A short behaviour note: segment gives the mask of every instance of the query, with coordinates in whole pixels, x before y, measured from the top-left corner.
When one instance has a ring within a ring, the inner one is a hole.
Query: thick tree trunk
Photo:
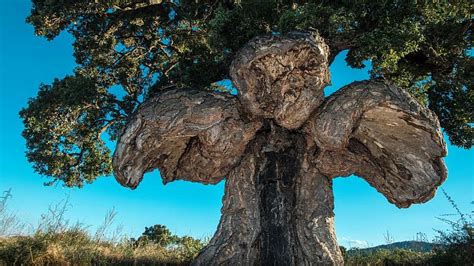
[[[121,184],[134,188],[140,183],[144,173],[159,167],[165,183],[178,179],[213,184],[227,177],[220,225],[212,240],[194,262],[198,265],[308,265],[312,264],[339,265],[343,262],[334,231],[332,178],[355,174],[365,179],[391,202],[404,209],[414,203],[425,202],[434,196],[436,189],[447,177],[443,158],[446,154],[446,146],[436,117],[401,89],[379,81],[354,82],[324,100],[323,89],[329,80],[328,65],[329,49],[320,36],[306,33],[291,33],[286,36],[267,36],[255,38],[242,48],[232,63],[230,74],[239,92],[238,97],[216,93],[192,90],[175,90],[164,93],[143,103],[130,120],[116,147],[113,163],[116,178]]]
[[[234,169],[227,178],[221,220],[217,231],[210,243],[196,259],[195,265],[282,265],[343,264],[342,257],[336,241],[333,224],[334,219],[333,206],[332,181],[310,166],[307,157],[306,140],[302,134],[291,132],[270,122],[262,130],[256,139],[251,142],[239,166]]]

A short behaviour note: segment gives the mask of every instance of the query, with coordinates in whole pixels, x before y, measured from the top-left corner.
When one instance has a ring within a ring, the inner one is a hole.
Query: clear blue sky
[[[71,206],[67,216],[70,220],[82,222],[93,227],[101,222],[107,210],[114,208],[118,212],[117,223],[122,225],[124,233],[135,236],[142,232],[144,227],[158,223],[166,225],[176,234],[188,234],[196,237],[211,236],[217,227],[220,215],[221,199],[223,195],[223,182],[214,186],[208,186],[185,182],[174,182],[164,186],[157,171],[146,175],[140,186],[134,191],[122,187],[111,177],[101,177],[92,185],[88,185],[81,189],[67,189],[60,186],[46,188],[42,185],[47,179],[35,174],[24,156],[25,146],[21,133],[23,127],[17,112],[27,103],[27,99],[35,96],[40,83],[49,83],[56,77],[61,77],[72,72],[75,65],[72,55],[71,39],[66,33],[51,42],[34,36],[32,27],[24,22],[30,8],[30,0],[0,0],[1,5],[0,14],[0,191],[12,188],[12,196],[9,206],[24,221],[32,225],[37,223],[41,213],[45,212],[51,203],[59,202],[69,195]],[[384,244],[384,234],[388,229],[396,241],[413,239],[417,232],[426,233],[430,239],[434,234],[433,229],[441,229],[446,227],[435,216],[454,212],[441,192],[433,199],[424,205],[415,205],[408,209],[398,209],[361,179],[356,177],[336,179],[334,183],[335,197],[336,229],[339,242],[343,245],[348,246]],[[449,178],[442,186],[453,198],[462,210],[467,212],[472,210],[474,165],[474,151],[449,146],[449,154],[446,160],[449,171]],[[327,88],[327,94],[353,81],[368,78],[367,70],[355,70],[347,67],[342,56],[339,56],[331,67],[333,87]]]

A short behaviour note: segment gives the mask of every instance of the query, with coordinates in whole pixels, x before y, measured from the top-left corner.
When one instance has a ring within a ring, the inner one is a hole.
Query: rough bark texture
[[[222,211],[222,217],[217,231],[210,243],[195,261],[195,265],[285,265],[342,264],[342,259],[335,236],[333,207],[332,180],[318,172],[308,159],[311,155],[306,148],[306,142],[304,134],[291,132],[270,122],[261,130],[256,138],[250,143],[242,161],[229,175],[227,179]]]
[[[194,262],[198,265],[309,265],[316,264],[341,265],[343,261],[336,239],[334,229],[332,178],[354,174],[363,178],[399,207],[407,207],[411,204],[423,202],[433,197],[436,189],[446,178],[446,171],[442,157],[447,154],[437,118],[402,90],[378,81],[357,82],[347,86],[323,101],[322,90],[329,78],[327,68],[328,48],[319,37],[300,33],[279,37],[273,36],[256,38],[239,52],[231,69],[231,76],[240,93],[236,96],[200,91],[171,91],[145,102],[132,117],[118,143],[113,162],[115,176],[122,185],[135,188],[145,173],[159,167],[164,182],[181,179],[205,183],[215,183],[227,177],[221,220],[216,234]]]
[[[357,82],[343,88],[330,97],[317,111],[306,125],[307,131],[321,151],[315,161],[321,171],[330,177],[345,176],[355,174],[365,179],[390,201],[400,207],[408,207],[413,203],[425,202],[433,197],[437,187],[448,177],[442,157],[447,155],[446,147],[438,121],[432,113],[412,99],[408,93],[396,87],[387,85],[382,82],[370,81],[372,82]]]
[[[261,126],[259,122],[248,121],[239,114],[237,98],[228,95],[195,90],[174,90],[149,100],[138,109],[128,123],[127,128],[117,144],[113,160],[114,171],[116,179],[123,185],[135,188],[147,172],[159,167],[164,183],[179,179],[214,184],[223,179],[226,175],[238,162],[247,144],[253,137],[256,131]]]
[[[230,68],[230,73],[233,81],[239,90],[239,97],[245,109],[253,116],[275,119],[276,123],[289,129],[299,128],[308,118],[315,108],[320,105],[324,98],[323,89],[329,81],[328,62],[329,50],[327,46],[319,36],[305,33],[292,33],[286,36],[257,37],[249,42],[236,56]]]

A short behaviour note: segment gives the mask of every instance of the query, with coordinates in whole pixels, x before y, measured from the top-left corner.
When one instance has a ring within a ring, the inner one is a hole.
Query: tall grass
[[[474,231],[473,212],[465,213],[460,210],[454,200],[442,188],[442,192],[450,204],[455,213],[442,215],[439,219],[448,225],[448,230],[435,230],[437,235],[433,242],[436,244],[431,252],[418,252],[406,249],[378,249],[371,252],[352,250],[345,252],[345,265],[443,265],[467,265],[471,266],[474,265],[474,240],[473,242]],[[384,236],[388,245],[392,243],[393,238],[388,232]],[[418,233],[415,240],[427,241],[426,235]]]
[[[7,205],[9,197],[11,197],[11,189],[3,192],[3,196],[0,197],[0,236],[8,236],[16,234],[23,231],[24,226],[15,214],[8,211],[8,207]]]
[[[436,230],[438,235],[435,241],[438,243],[443,244],[435,250],[435,255],[433,256],[433,260],[438,261],[442,265],[474,265],[474,221],[473,212],[467,213],[463,213],[458,207],[456,203],[443,189],[442,191],[455,212],[454,214],[447,214],[437,218],[449,225],[449,229],[444,231],[442,230]]]
[[[150,241],[137,241],[123,236],[118,229],[110,234],[116,213],[113,209],[106,214],[103,222],[94,233],[90,233],[86,225],[78,223],[72,223],[65,218],[69,203],[67,199],[50,206],[47,212],[42,215],[39,223],[32,232],[26,233],[21,229],[21,223],[17,217],[9,212],[4,199],[0,206],[0,221],[1,225],[0,246],[0,265],[63,265],[90,264],[99,265],[110,264],[133,265],[159,265],[166,264],[181,265],[188,264],[198,254],[205,242],[189,237],[183,237],[177,242],[172,245],[163,245]]]
[[[0,265],[103,265],[107,264],[132,265],[186,265],[190,263],[207,242],[186,236],[180,237],[172,234],[165,226],[157,225],[145,228],[144,233],[136,239],[125,237],[119,229],[111,230],[117,213],[113,210],[107,212],[103,221],[93,234],[84,224],[70,222],[65,218],[67,210],[70,206],[67,199],[56,204],[50,206],[46,213],[42,215],[39,224],[30,232],[25,232],[20,221],[17,216],[8,211],[7,205],[8,196],[0,197]],[[439,231],[436,240],[437,246],[432,252],[420,252],[404,249],[379,249],[372,252],[344,252],[346,265],[474,265],[473,221],[471,212],[467,214],[460,211],[454,201],[447,193],[443,191],[456,213],[452,216],[443,216],[439,219],[449,224],[450,230]],[[387,244],[393,242],[393,236],[387,232],[386,237]],[[426,239],[426,235],[418,234],[416,239]]]

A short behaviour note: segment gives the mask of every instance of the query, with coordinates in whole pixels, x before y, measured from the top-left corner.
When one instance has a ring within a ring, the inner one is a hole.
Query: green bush
[[[345,265],[426,265],[432,254],[430,253],[417,252],[409,250],[403,249],[395,249],[391,250],[385,249],[379,249],[372,252],[356,252],[346,253],[345,260]]]
[[[438,235],[436,241],[440,246],[435,249],[434,254],[430,262],[432,265],[474,265],[474,243],[473,239],[474,235],[474,224],[473,217],[470,213],[462,213],[452,198],[443,190],[444,194],[456,212],[454,215],[458,218],[454,220],[443,218],[439,218],[450,226],[449,230],[442,231],[437,229]]]

